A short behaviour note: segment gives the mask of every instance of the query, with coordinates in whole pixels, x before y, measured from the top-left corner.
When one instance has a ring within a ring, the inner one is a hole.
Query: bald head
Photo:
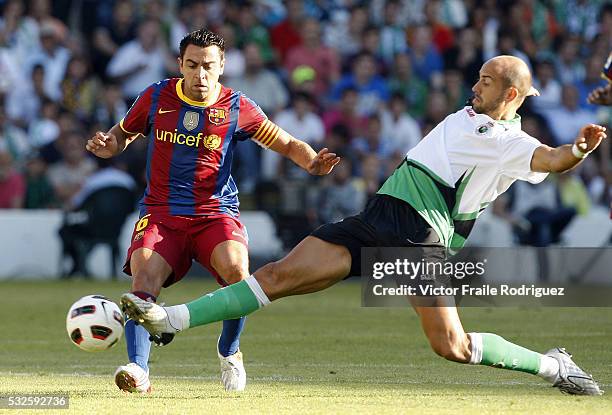
[[[501,55],[490,59],[483,65],[482,69],[496,75],[502,81],[505,88],[514,87],[518,90],[520,99],[533,93],[532,87],[532,77],[528,66],[523,60],[514,56],[506,55]]]

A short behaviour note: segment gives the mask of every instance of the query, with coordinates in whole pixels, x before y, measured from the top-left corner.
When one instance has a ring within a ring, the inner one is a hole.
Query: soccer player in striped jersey
[[[460,250],[480,212],[517,179],[537,183],[543,181],[548,172],[562,172],[573,168],[598,147],[606,136],[604,127],[590,124],[582,128],[574,144],[551,148],[523,132],[516,112],[527,96],[539,94],[531,85],[531,75],[526,64],[514,56],[498,56],[486,62],[474,87],[472,105],[450,115],[433,129],[420,143],[408,152],[404,161],[384,184],[362,213],[339,222],[321,226],[299,244],[284,259],[264,266],[244,281],[219,290],[189,303],[170,307],[162,307],[144,302],[129,293],[123,295],[121,302],[127,314],[141,322],[152,334],[172,334],[185,329],[224,319],[246,315],[282,297],[320,291],[351,275],[360,275],[361,247],[392,246],[420,248],[424,260],[444,258],[446,252]],[[454,304],[449,307],[445,297],[431,298],[431,304],[413,303],[431,347],[439,355],[451,361],[497,367],[538,375],[566,393],[584,395],[598,395],[602,392],[593,378],[578,367],[564,349],[554,348],[544,354],[526,349],[492,333],[465,333]]]
[[[143,137],[148,141],[146,174],[147,186],[140,204],[140,218],[135,225],[124,271],[132,277],[132,293],[143,300],[155,302],[160,290],[177,282],[187,273],[194,259],[206,267],[223,286],[244,280],[249,274],[246,230],[239,220],[238,191],[230,173],[235,146],[250,138],[262,147],[282,154],[313,175],[327,175],[339,161],[338,157],[324,149],[317,153],[307,144],[291,136],[269,120],[256,103],[240,92],[223,86],[218,80],[224,69],[224,41],[219,35],[204,29],[187,34],[181,41],[178,62],[182,78],[165,79],[150,86],[141,93],[120,123],[106,133],[99,132],[87,142],[86,149],[99,157],[108,158],[118,155],[135,139]],[[149,392],[148,360],[151,344],[147,330],[128,320],[125,329],[129,363],[118,368],[115,374],[115,382],[120,389],[130,392]],[[239,337],[244,325],[244,317],[225,320],[218,344],[222,382],[227,391],[244,390],[246,382],[246,375],[239,346]],[[153,337],[162,344],[165,339]]]

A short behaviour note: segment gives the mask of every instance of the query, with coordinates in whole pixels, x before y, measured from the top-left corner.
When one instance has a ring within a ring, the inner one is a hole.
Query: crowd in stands
[[[137,95],[152,82],[179,75],[176,59],[180,39],[191,30],[207,27],[221,34],[226,41],[224,85],[243,91],[280,127],[317,148],[328,147],[344,159],[331,176],[315,179],[280,157],[249,142],[238,144],[234,172],[241,193],[242,209],[266,209],[282,226],[294,230],[285,241],[289,244],[319,224],[359,212],[409,149],[450,113],[465,106],[482,63],[497,54],[512,54],[527,61],[542,96],[528,99],[521,112],[524,130],[549,145],[572,143],[582,125],[595,122],[610,126],[611,110],[588,104],[585,98],[592,89],[605,84],[599,73],[612,47],[612,4],[603,0],[270,0],[248,1],[216,0],[0,0],[0,208],[48,209],[73,209],[88,179],[99,167],[94,157],[85,152],[85,141],[98,130],[106,131],[121,119]],[[519,242],[541,246],[557,241],[559,231],[577,215],[587,214],[592,205],[609,206],[611,194],[610,149],[606,145],[570,174],[552,176],[536,187],[519,182],[492,210],[515,227]],[[114,169],[131,175],[140,193],[144,187],[146,140],[136,140],[113,164]]]

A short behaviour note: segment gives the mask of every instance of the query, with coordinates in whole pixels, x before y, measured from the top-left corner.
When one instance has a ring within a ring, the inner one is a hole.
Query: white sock
[[[168,315],[169,321],[171,325],[175,328],[180,331],[187,329],[190,325],[190,314],[188,309],[185,304],[179,305],[164,307]]]
[[[471,354],[469,364],[477,365],[481,363],[482,359],[483,351],[483,346],[482,337],[480,333],[467,333],[470,337],[471,341]]]
[[[253,274],[245,279],[246,283],[248,284],[256,298],[260,307],[263,307],[271,303],[269,299],[256,279]]]
[[[559,364],[557,360],[552,357],[545,355],[540,355],[540,367],[538,372],[538,376],[552,383],[556,381],[559,371]]]

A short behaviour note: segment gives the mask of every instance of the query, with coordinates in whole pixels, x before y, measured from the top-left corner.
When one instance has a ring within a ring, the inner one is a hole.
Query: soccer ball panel
[[[66,326],[69,337],[72,343],[83,350],[92,352],[105,350],[116,344],[122,336],[123,332],[124,320],[118,305],[102,295],[89,295],[78,300],[70,307],[66,319]]]

